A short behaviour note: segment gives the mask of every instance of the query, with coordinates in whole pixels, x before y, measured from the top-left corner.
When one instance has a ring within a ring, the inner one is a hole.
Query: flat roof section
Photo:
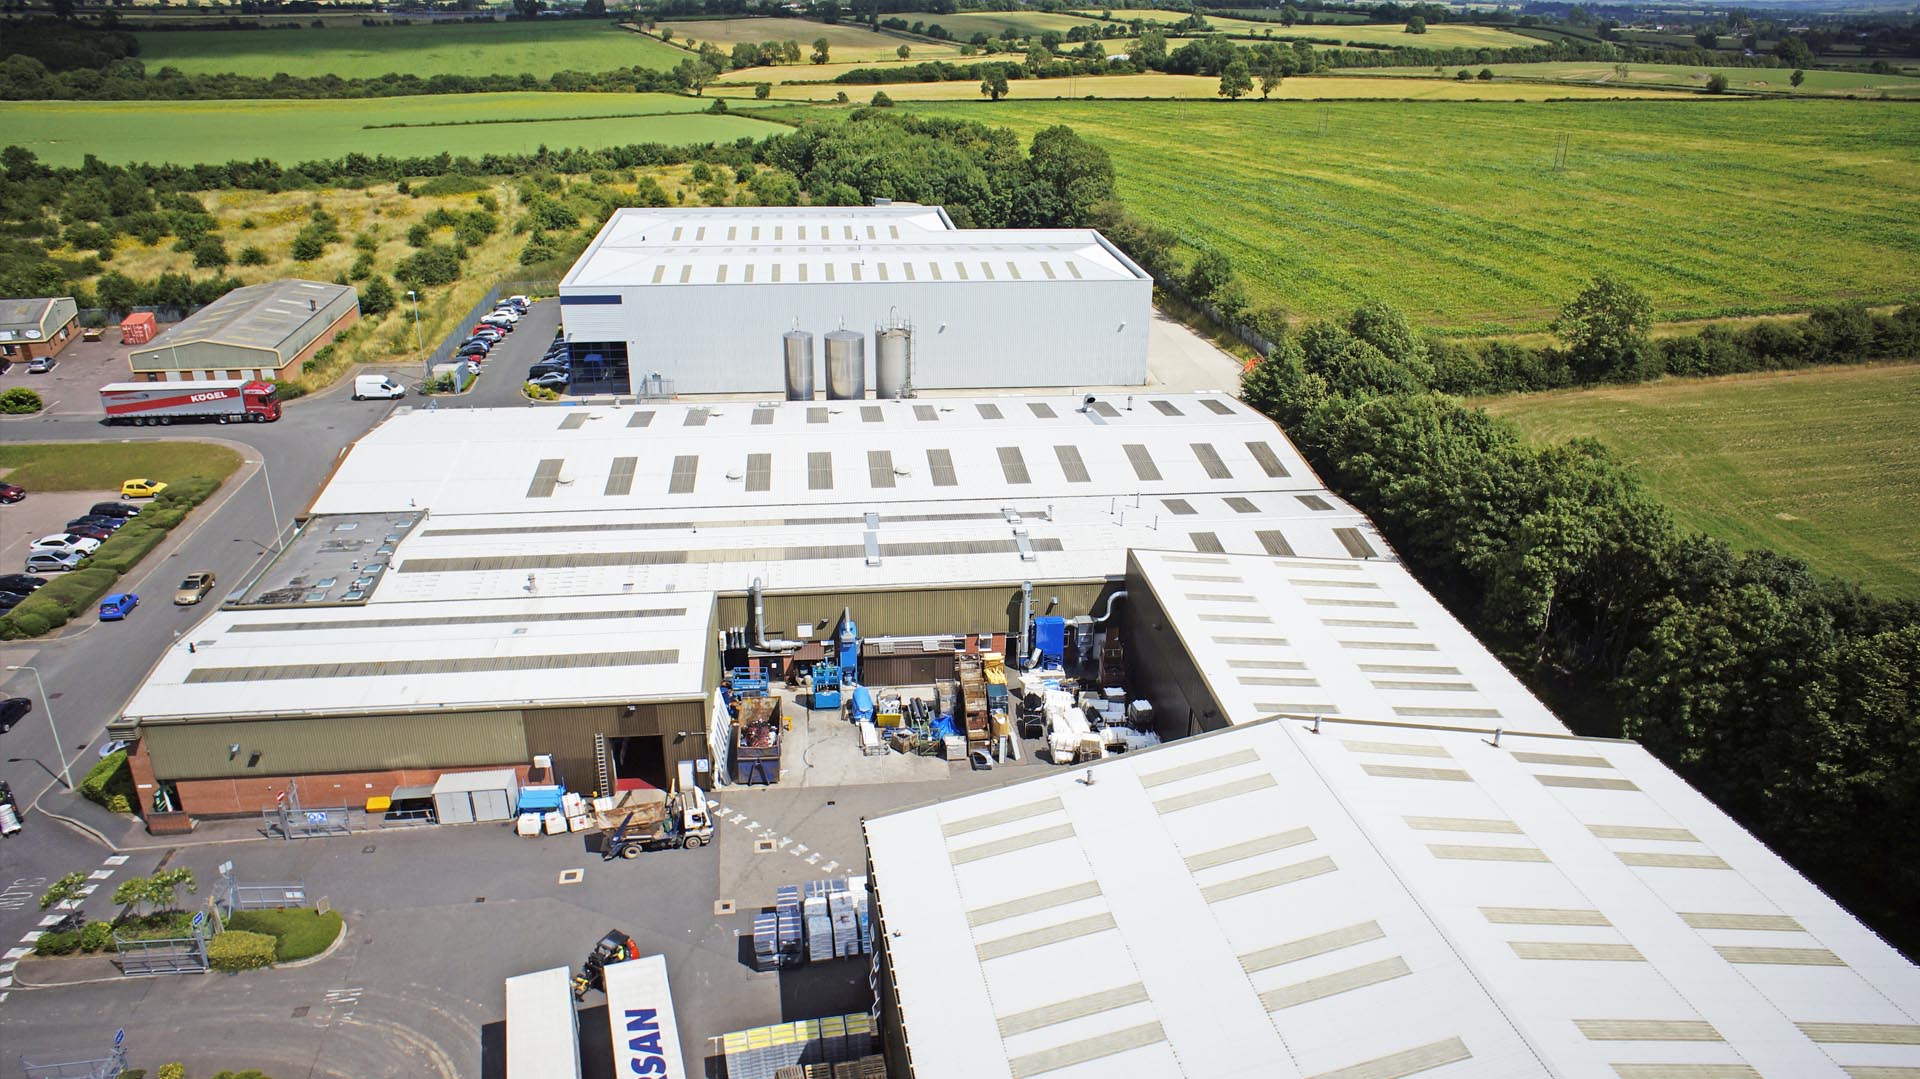
[[[542,595],[538,579],[522,574],[518,597],[292,609],[223,608],[165,654],[124,710],[126,719],[151,722],[246,717],[398,713],[494,707],[703,699],[706,657],[711,646],[712,595],[692,592],[575,597]]]
[[[131,352],[140,355],[201,342],[278,352],[289,339],[299,336],[310,321],[328,316],[328,307],[354,291],[353,287],[289,278],[235,289]]]
[[[230,597],[228,603],[243,606],[359,605],[369,600],[384,579],[399,545],[424,516],[416,509],[398,511],[329,515],[311,518],[282,552],[247,587],[237,600]]]
[[[1920,1066],[1920,972],[1634,743],[1553,735],[1450,731],[1410,725],[1269,719],[864,823],[879,907],[915,1078],[1139,1075],[1517,1077],[1521,1076],[1892,1075]]]
[[[1137,549],[1129,555],[1230,723],[1245,723],[1274,714],[1342,716],[1370,720],[1567,733],[1558,719],[1397,561],[1354,557],[1270,557],[1242,554],[1203,555],[1180,551]],[[1430,765],[1417,759],[1394,764]]]

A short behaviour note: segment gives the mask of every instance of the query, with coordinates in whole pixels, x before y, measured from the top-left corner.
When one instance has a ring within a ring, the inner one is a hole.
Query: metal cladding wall
[[[1180,738],[1225,727],[1224,712],[1193,662],[1190,651],[1175,630],[1162,605],[1130,552],[1127,573],[1127,599],[1121,603],[1121,620],[1126,646],[1129,686],[1135,695],[1154,701],[1157,732],[1164,739]]]
[[[707,706],[704,701],[658,704],[638,704],[631,714],[622,706],[529,709],[523,712],[529,753],[552,755],[555,769],[574,790],[591,790],[595,776],[594,735],[598,733],[611,737],[662,736],[665,770],[670,777],[681,760],[696,760],[707,757],[706,723]]]
[[[157,774],[161,779],[240,778],[255,774],[298,774],[387,770],[412,767],[445,767],[491,764],[528,758],[520,709],[415,714],[315,717],[246,721],[193,721],[179,724],[157,723],[140,727]],[[233,744],[242,747],[236,754],[228,751]]]
[[[560,286],[567,339],[588,342],[625,341],[635,378],[657,372],[683,393],[784,391],[782,335],[796,327],[819,335],[843,326],[868,337],[866,386],[877,385],[876,351],[870,342],[875,326],[897,316],[914,326],[912,383],[918,389],[1140,385],[1146,380],[1151,280],[1026,280],[917,282],[897,281],[609,286]],[[568,297],[616,295],[621,302],[568,303]]]
[[[769,636],[787,637],[801,624],[812,625],[815,640],[829,635],[844,610],[850,608],[862,637],[1016,632],[1022,592],[1017,582],[1006,585],[959,588],[918,587],[909,589],[808,593],[782,593],[770,588],[764,597]],[[1051,613],[1063,615],[1085,614],[1103,608],[1105,593],[1119,589],[1119,584],[1102,581],[1075,583],[1034,583],[1034,614],[1046,614],[1048,601],[1056,597],[1061,601]],[[745,595],[724,596],[718,601],[717,624],[724,627],[746,626],[748,615]]]

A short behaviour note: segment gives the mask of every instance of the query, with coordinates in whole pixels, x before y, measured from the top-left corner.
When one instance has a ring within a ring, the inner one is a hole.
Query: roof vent
[[[872,205],[876,207],[884,207],[891,206],[892,200],[888,197],[881,197],[877,196],[873,198]]]

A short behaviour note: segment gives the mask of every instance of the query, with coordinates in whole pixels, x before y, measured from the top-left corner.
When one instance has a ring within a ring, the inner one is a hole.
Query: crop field
[[[1272,94],[1273,100],[1346,100],[1365,99],[1468,100],[1497,101],[1598,98],[1655,98],[1672,96],[1664,91],[1594,86],[1468,82],[1449,80],[1372,79],[1361,77],[1288,77]],[[1153,73],[1011,81],[1007,100],[1060,100],[1085,98],[1217,100],[1220,79],[1213,77]],[[831,102],[837,92],[847,92],[851,103],[866,104],[878,89],[897,101],[940,101],[983,100],[976,80],[947,82],[894,84],[882,86],[805,83],[775,84],[770,95],[774,100]],[[709,94],[752,99],[751,86],[736,82],[709,88]]]
[[[543,79],[557,70],[601,71],[638,66],[665,70],[686,57],[656,39],[602,22],[554,21],[535,22],[367,27],[356,24],[317,29],[242,31],[176,31],[137,34],[141,47],[140,58],[151,72],[167,65],[190,74],[225,73],[267,78],[283,72],[294,77],[340,76],[349,77],[404,73],[425,77],[435,75],[535,74]]]
[[[1208,16],[1206,20],[1212,31],[1234,37],[1250,37],[1282,39],[1329,38],[1366,45],[1433,48],[1504,48],[1531,45],[1539,42],[1498,28],[1446,23],[1430,24],[1425,35],[1407,34],[1404,23],[1297,24],[1289,28],[1278,22]],[[1184,21],[1189,13],[1168,10],[1141,9],[1116,12],[1116,17],[1138,18],[1170,25]]]
[[[937,44],[873,31],[847,23],[830,25],[808,20],[784,18],[701,20],[661,23],[659,28],[671,30],[675,43],[713,43],[724,52],[730,52],[734,44],[794,40],[800,44],[802,51],[801,66],[810,66],[807,61],[814,41],[823,37],[828,40],[830,59],[849,61],[860,60],[895,59],[898,46],[909,44],[915,59],[934,59],[959,55],[957,46]]]
[[[1004,29],[1012,29],[1017,36],[1039,35],[1050,30],[1064,35],[1078,27],[1101,27],[1120,24],[1128,13],[1118,13],[1112,22],[1103,23],[1096,18],[1086,18],[1070,14],[1033,11],[1013,11],[1009,12],[970,12],[927,17],[928,24],[937,23],[961,41],[967,41],[975,32],[985,32],[989,37],[998,38]]]
[[[1846,298],[1891,303],[1920,295],[1920,113],[1898,103],[1810,100],[1424,103],[1382,102],[1291,103],[1024,101],[1017,96],[998,103],[906,105],[1009,127],[1025,137],[1050,124],[1066,124],[1110,150],[1125,205],[1196,246],[1210,246],[1229,256],[1256,304],[1275,304],[1298,316],[1341,316],[1367,297],[1397,305],[1417,323],[1464,335],[1542,330],[1560,306],[1597,272],[1613,272],[1648,292],[1662,321],[1787,311]],[[1564,134],[1570,146],[1564,171],[1554,170],[1556,141]]]
[[[1357,24],[1367,22],[1367,16],[1359,13],[1320,10],[1312,12],[1312,23],[1303,22],[1297,25]],[[1278,23],[1279,10],[1271,8],[1227,8],[1221,9],[1233,15],[1243,16],[1250,21],[1264,21]]]
[[[1822,572],[1848,578],[1886,596],[1920,596],[1920,364],[1819,370],[1701,380],[1669,380],[1649,385],[1517,396],[1481,402],[1490,412],[1513,420],[1530,439],[1547,443],[1582,434],[1597,437],[1631,461],[1684,527],[1706,532],[1742,548],[1769,548],[1804,559]]]
[[[1638,64],[1627,65],[1624,77],[1614,64],[1572,61],[1490,65],[1496,77],[1556,81],[1574,84],[1645,87],[1703,88],[1712,73],[1727,77],[1730,89],[1749,92],[1810,96],[1876,96],[1884,92],[1890,98],[1920,99],[1920,78],[1841,71],[1806,70],[1803,84],[1796,89],[1789,81],[1791,72],[1785,69]],[[1431,67],[1353,69],[1368,76],[1435,77]]]
[[[538,147],[591,147],[649,142],[677,145],[777,134],[786,128],[740,115],[718,116],[699,112],[711,103],[701,99],[659,94],[620,95],[533,92],[335,100],[92,102],[11,102],[0,104],[0,144],[24,145],[49,165],[78,165],[89,152],[106,162],[215,163],[264,157],[286,163],[340,157],[350,153],[403,156],[534,152]]]

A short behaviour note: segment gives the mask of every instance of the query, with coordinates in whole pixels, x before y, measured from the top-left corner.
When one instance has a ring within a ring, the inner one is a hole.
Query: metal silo
[[[826,395],[828,400],[854,400],[865,396],[865,339],[862,334],[842,329],[825,333]]]
[[[783,334],[786,399],[790,401],[809,401],[813,399],[815,382],[814,345],[814,336],[810,333],[796,329]]]
[[[902,325],[878,327],[875,334],[876,354],[876,397],[882,399],[898,399],[908,396],[911,386],[911,364],[912,328]]]

